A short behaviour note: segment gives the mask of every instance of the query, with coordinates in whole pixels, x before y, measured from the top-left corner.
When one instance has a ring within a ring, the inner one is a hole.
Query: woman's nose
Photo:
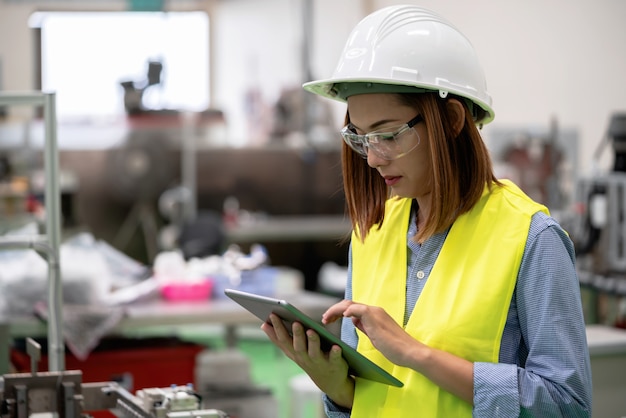
[[[386,165],[390,162],[389,161],[381,157],[376,153],[369,148],[367,148],[367,162],[370,167],[374,168]]]

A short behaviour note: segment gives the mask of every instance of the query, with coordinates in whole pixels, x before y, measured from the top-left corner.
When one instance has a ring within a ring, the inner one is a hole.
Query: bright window
[[[141,92],[142,98],[141,102],[144,108],[158,110],[164,109],[202,111],[209,107],[209,19],[205,12],[38,12],[31,17],[31,27],[39,27],[41,31],[41,88],[45,91],[55,91],[57,95],[57,114],[60,119],[82,117],[117,116],[125,113],[123,81],[131,81],[134,88]],[[146,87],[150,62],[161,64],[160,83]]]

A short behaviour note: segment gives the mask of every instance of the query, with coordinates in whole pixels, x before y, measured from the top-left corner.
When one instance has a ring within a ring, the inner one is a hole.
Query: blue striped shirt
[[[539,211],[532,219],[516,285],[503,334],[498,363],[474,363],[474,401],[473,416],[490,418],[526,416],[539,417],[590,417],[592,391],[590,361],[578,279],[575,267],[574,247],[568,236],[553,218]],[[404,321],[406,323],[425,284],[445,240],[447,232],[435,235],[421,245],[410,240],[416,233],[415,213],[413,213],[407,238],[407,278],[406,307]],[[352,347],[356,347],[358,338],[351,320],[345,318],[342,323],[342,339]],[[346,418],[350,416],[349,410],[339,407],[324,395],[325,412],[329,418]],[[352,299],[351,260],[350,256],[345,299]],[[422,279],[415,278],[418,271],[425,272]]]

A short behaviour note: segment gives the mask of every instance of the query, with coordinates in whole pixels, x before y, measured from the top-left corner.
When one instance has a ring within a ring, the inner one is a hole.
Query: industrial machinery
[[[598,148],[595,155],[596,160],[606,144],[611,144],[614,152],[614,161],[612,171],[601,175],[595,175],[589,178],[580,179],[577,184],[576,197],[578,219],[575,226],[571,231],[576,247],[581,284],[592,288],[604,294],[625,301],[626,291],[626,113],[617,113],[612,115],[605,139]],[[620,303],[617,309],[617,326],[626,319],[626,303]]]
[[[82,371],[37,372],[36,366],[39,359],[41,350],[39,344],[31,339],[27,339],[27,351],[31,359],[31,373],[5,374],[0,381],[0,418],[25,418],[47,414],[61,418],[78,418],[91,416],[91,412],[107,410],[118,417],[131,418],[228,418],[227,413],[214,409],[202,409],[201,397],[195,393],[192,385],[163,388],[147,388],[139,390],[134,395],[115,382],[98,382],[88,383],[82,382]]]

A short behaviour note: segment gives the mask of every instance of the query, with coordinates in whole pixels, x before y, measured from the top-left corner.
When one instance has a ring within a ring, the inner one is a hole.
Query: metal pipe
[[[25,237],[14,236],[10,237],[0,237],[0,249],[32,249],[45,258],[48,265],[48,302],[58,303],[55,296],[53,301],[51,295],[55,295],[60,282],[60,271],[59,254],[58,249],[53,248],[45,237],[41,236],[31,236]],[[65,361],[61,319],[62,317],[53,309],[49,305],[48,323],[49,363],[48,367],[50,371],[62,371],[65,366]],[[63,350],[59,356],[59,345]]]
[[[194,135],[194,127],[198,122],[199,116],[191,112],[185,112],[181,114],[182,120],[182,132],[183,140],[181,166],[182,170],[181,174],[182,184],[188,194],[185,196],[183,208],[183,224],[197,219],[197,150],[196,138]]]
[[[63,371],[65,367],[65,354],[62,327],[62,312],[63,298],[59,259],[60,255],[61,230],[60,221],[61,217],[59,175],[59,163],[57,139],[56,98],[54,93],[45,94],[44,114],[46,139],[44,152],[45,170],[45,200],[46,222],[46,233],[52,254],[53,263],[49,262],[48,279],[48,305],[49,319],[54,321],[54,326],[49,326],[48,333],[49,371]]]
[[[47,257],[48,267],[48,331],[49,371],[63,371],[65,367],[65,354],[62,332],[62,290],[59,255],[60,239],[60,199],[56,109],[56,93],[30,92],[0,92],[0,105],[18,105],[43,106],[45,123],[45,146],[44,150],[45,188],[46,231],[47,243],[38,237],[32,238],[25,238],[18,242],[15,238],[0,241],[0,248],[12,245],[18,248],[32,248],[44,253]]]
[[[0,95],[0,104],[12,106],[18,105],[33,106],[45,106],[45,94],[40,92],[2,92]]]

